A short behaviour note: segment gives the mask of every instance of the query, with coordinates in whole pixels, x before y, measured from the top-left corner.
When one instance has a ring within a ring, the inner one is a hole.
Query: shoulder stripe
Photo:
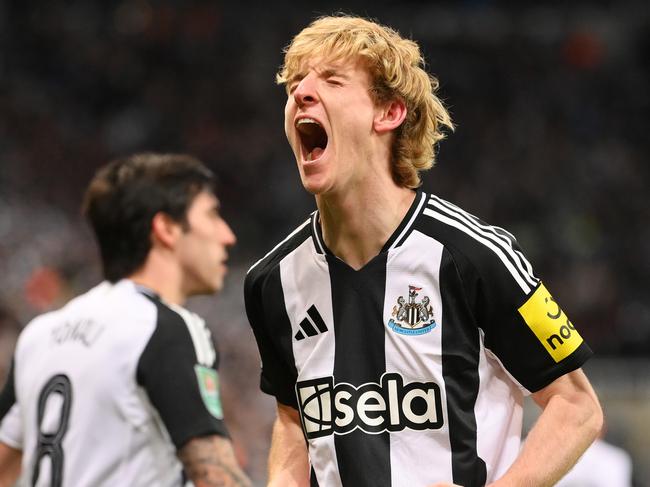
[[[521,288],[525,294],[529,294],[531,290],[531,287],[515,268],[511,262],[508,259],[501,248],[488,239],[473,231],[464,224],[430,208],[426,208],[423,213],[430,217],[456,228],[492,250],[499,258]]]
[[[254,268],[274,252],[282,245],[296,234],[302,230],[311,220],[311,216],[290,234],[283,240],[279,243],[270,251],[266,254],[260,259],[251,266],[247,272],[247,274],[251,272]]]
[[[168,304],[170,308],[181,316],[188,329],[192,340],[199,364],[203,365],[207,367],[212,367],[216,359],[216,353],[212,344],[210,332],[206,325],[204,320],[197,315],[179,306],[172,304]]]
[[[512,243],[516,240],[514,236],[502,228],[486,224],[480,221],[477,217],[442,199],[432,195],[429,204],[437,209],[453,218],[459,219],[468,225],[470,229],[484,236],[502,248],[510,258],[517,268],[524,279],[529,283],[532,288],[536,287],[539,280],[534,276],[530,262],[526,259],[523,253],[513,247]]]
[[[516,240],[515,236],[504,228],[498,227],[494,225],[487,225],[475,216],[469,213],[455,205],[436,196],[431,195],[431,201],[428,203],[433,204],[434,197],[442,206],[449,208],[449,211],[466,217],[466,219],[471,220],[474,224],[474,228],[480,232],[482,228],[484,234],[496,242],[488,233],[492,235],[503,243],[502,248],[511,254],[514,262],[522,273],[522,275],[530,284],[534,288],[540,280],[533,274],[533,267],[521,251],[516,249],[512,246],[512,242]]]
[[[534,288],[537,284],[539,280],[533,273],[532,266],[520,250],[513,248],[512,242],[517,240],[511,233],[500,227],[483,223],[480,219],[453,204],[431,194],[431,199],[428,204],[438,207],[442,211],[452,216],[455,214],[478,232],[481,233],[499,245],[511,256],[513,261],[529,284]]]
[[[389,249],[390,250],[394,249],[397,245],[402,243],[402,239],[411,228],[415,220],[419,215],[426,198],[426,193],[422,192],[420,196],[420,201],[418,202],[416,210],[413,213],[408,223],[397,238],[396,238],[394,242]]]

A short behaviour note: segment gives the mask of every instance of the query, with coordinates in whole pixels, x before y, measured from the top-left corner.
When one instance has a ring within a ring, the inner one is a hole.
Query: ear
[[[163,212],[157,212],[152,219],[151,233],[152,245],[154,246],[157,244],[170,248],[174,247],[175,244],[182,231],[180,224],[174,220],[167,214]]]
[[[407,113],[407,109],[403,99],[397,98],[378,107],[373,124],[374,130],[380,134],[392,131],[401,125],[406,117]]]

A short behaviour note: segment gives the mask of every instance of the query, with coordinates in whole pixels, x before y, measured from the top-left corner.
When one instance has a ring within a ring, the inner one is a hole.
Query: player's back
[[[14,360],[14,384],[16,401],[19,406],[23,456],[23,475],[30,485],[38,477],[36,485],[87,486],[181,485],[181,469],[166,431],[137,379],[139,359],[156,328],[157,306],[131,282],[125,280],[115,284],[103,283],[73,300],[61,309],[38,317],[27,326],[19,339]],[[10,412],[6,421],[12,421]],[[11,423],[2,428],[12,428]]]

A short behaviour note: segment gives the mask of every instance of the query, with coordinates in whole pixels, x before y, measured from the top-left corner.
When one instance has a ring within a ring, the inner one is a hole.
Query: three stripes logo
[[[308,316],[301,321],[299,325],[300,329],[295,335],[294,338],[299,341],[308,337],[312,337],[324,332],[329,331],[321,316],[314,305],[311,305],[307,312]]]

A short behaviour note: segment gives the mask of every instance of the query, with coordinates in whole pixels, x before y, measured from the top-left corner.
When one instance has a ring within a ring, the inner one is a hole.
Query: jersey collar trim
[[[399,226],[395,231],[391,237],[386,243],[381,251],[390,251],[402,245],[412,230],[414,222],[421,212],[426,200],[426,194],[422,190],[418,189],[414,200],[406,215]]]
[[[320,222],[319,213],[318,209],[312,213],[311,218],[311,232],[315,248],[317,253],[323,255],[326,253],[327,248],[324,243],[322,236]],[[328,249],[327,253],[330,253]]]
[[[141,285],[142,284],[133,283],[136,290],[136,291],[149,297],[160,301],[161,299],[158,293],[155,292],[155,291],[148,287]]]
[[[420,214],[426,200],[427,195],[421,189],[417,189],[414,201],[400,224],[382,248],[380,253],[392,250],[402,245],[408,236],[418,215]],[[333,255],[324,242],[320,221],[319,211],[317,210],[311,214],[311,233],[316,252],[322,255],[328,254]]]

